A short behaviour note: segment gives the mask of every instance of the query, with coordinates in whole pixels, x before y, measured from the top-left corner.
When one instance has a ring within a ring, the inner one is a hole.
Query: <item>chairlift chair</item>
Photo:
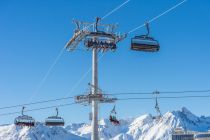
[[[110,122],[115,125],[119,125],[120,123],[116,116],[117,112],[116,114],[115,105],[111,112],[109,118]]]
[[[51,116],[45,119],[45,125],[48,126],[64,126],[65,123],[63,118],[58,116],[58,108],[56,108],[56,116]]]
[[[135,36],[135,37],[131,39],[131,50],[139,51],[150,52],[158,52],[160,48],[159,42],[152,37],[150,36],[149,35],[150,31],[148,22],[147,24],[146,22],[145,25],[147,29],[147,34],[145,35]]]
[[[23,112],[24,112],[25,107],[22,107],[22,115],[15,118],[14,123],[15,125],[20,126],[27,126],[31,127],[35,125],[35,120],[30,116],[26,115],[25,116]]]
[[[153,93],[155,96],[155,107],[157,114],[157,116],[154,116],[153,119],[159,120],[163,117],[162,116],[159,105],[158,101],[158,97],[156,97],[160,94],[158,93],[160,92],[156,91]]]

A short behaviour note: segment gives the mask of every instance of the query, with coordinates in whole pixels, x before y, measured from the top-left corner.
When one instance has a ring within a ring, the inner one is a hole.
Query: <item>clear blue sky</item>
[[[160,18],[151,24],[151,35],[158,39],[161,45],[161,49],[159,53],[150,53],[134,52],[129,50],[131,37],[145,32],[144,27],[133,33],[125,40],[118,45],[118,49],[115,53],[110,52],[105,55],[100,62],[99,67],[99,86],[108,93],[123,92],[151,92],[155,90],[166,91],[210,89],[210,0],[204,0],[200,1],[194,0],[189,0],[185,4],[179,7],[174,11]],[[0,2],[0,107],[11,105],[20,104],[28,102],[47,71],[60,51],[71,36],[75,27],[72,23],[72,19],[77,19],[85,21],[93,21],[96,16],[103,16],[108,12],[123,2],[124,0],[115,1],[111,0],[102,1],[94,0],[89,1],[85,0],[38,0],[20,0],[9,0]],[[88,88],[87,83],[91,81],[91,73],[78,85],[72,93],[69,92],[74,85],[89,68],[91,65],[91,52],[84,52],[78,51],[71,53],[65,51],[42,87],[31,101],[45,100],[64,97],[68,92],[71,97],[77,94],[83,94]],[[126,32],[166,10],[181,0],[131,0],[128,4],[104,20],[103,23],[119,23],[119,32]],[[210,98],[205,99],[199,99],[161,100],[160,105],[162,112],[179,109],[184,105],[197,115],[205,115],[210,116],[209,108],[210,102]],[[126,101],[117,103],[117,110],[120,118],[125,118],[137,116],[146,113],[150,113],[155,114],[154,105],[154,101],[150,100],[139,100],[137,101]],[[65,118],[67,123],[78,122],[88,122],[88,117],[89,107],[83,107],[79,105],[60,108],[60,115]],[[26,113],[33,116],[36,120],[41,121],[48,116],[54,114],[54,109]],[[114,105],[101,105],[100,117],[106,118]],[[56,103],[49,103],[27,107],[31,109],[46,106],[69,103],[73,102],[73,100],[69,100]],[[16,115],[0,117],[0,123],[12,123]],[[0,110],[0,113],[4,113],[21,110],[19,108],[12,109]]]

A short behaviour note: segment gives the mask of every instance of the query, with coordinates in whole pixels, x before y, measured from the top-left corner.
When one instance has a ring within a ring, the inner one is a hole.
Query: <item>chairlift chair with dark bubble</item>
[[[64,126],[65,123],[63,118],[58,116],[58,108],[56,108],[56,115],[55,116],[51,116],[45,119],[45,125],[48,126]]]
[[[149,35],[150,31],[148,22],[147,24],[146,22],[145,25],[147,29],[147,34],[145,35],[135,36],[135,37],[131,39],[131,50],[139,51],[148,52],[158,52],[160,48],[159,42],[152,37],[150,36]]]
[[[109,118],[110,122],[115,125],[120,125],[120,123],[116,116],[117,113],[115,109],[115,105],[111,112]]]
[[[14,123],[15,125],[20,126],[27,126],[31,127],[35,125],[35,121],[31,116],[25,115],[24,116],[24,111],[25,107],[22,107],[22,115],[15,118]]]

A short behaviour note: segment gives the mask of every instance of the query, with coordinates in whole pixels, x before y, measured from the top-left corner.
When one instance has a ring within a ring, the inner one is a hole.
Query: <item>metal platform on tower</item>
[[[73,36],[68,42],[65,47],[67,50],[71,51],[75,50],[75,49],[81,41],[84,41],[84,44],[88,50],[89,49],[97,48],[98,51],[102,50],[103,51],[114,50],[112,51],[116,50],[117,46],[117,43],[125,38],[126,38],[126,34],[117,34],[116,31],[117,25],[115,24],[103,24],[99,23],[100,19],[101,18],[96,18],[96,22],[83,22],[74,20],[73,22],[75,23],[77,27],[74,32]]]
[[[103,94],[102,90],[98,88],[96,89],[97,91],[97,93],[95,94],[92,93],[92,88],[94,88],[92,84],[91,86],[90,82],[88,85],[90,86],[90,91],[88,93],[81,95],[79,95],[75,96],[75,102],[86,106],[89,105],[91,105],[92,101],[97,101],[99,103],[113,103],[118,100],[116,99],[118,98],[112,97],[108,96],[110,95],[104,94]]]

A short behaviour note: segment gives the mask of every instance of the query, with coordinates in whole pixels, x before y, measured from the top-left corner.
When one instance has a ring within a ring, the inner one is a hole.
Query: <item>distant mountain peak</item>
[[[192,114],[192,112],[185,107],[182,107],[181,111],[183,112],[181,113],[188,114]]]

